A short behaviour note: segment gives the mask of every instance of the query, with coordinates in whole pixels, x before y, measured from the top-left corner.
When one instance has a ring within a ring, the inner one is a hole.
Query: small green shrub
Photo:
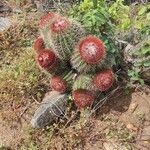
[[[115,34],[117,38],[127,42],[128,44],[134,46],[123,56],[129,56],[132,61],[128,61],[131,63],[125,64],[129,66],[128,69],[128,74],[130,78],[133,82],[139,82],[144,85],[144,80],[148,80],[150,72],[149,70],[150,64],[150,49],[149,40],[146,40],[150,34],[150,3],[139,3],[136,5],[126,5],[124,0],[118,0],[112,4],[109,8],[109,12],[113,20],[113,23],[117,26],[113,29],[115,29]]]
[[[116,28],[117,32],[122,32],[132,29],[130,28],[134,28],[140,30],[146,27],[149,27],[150,25],[150,5],[149,3],[145,4],[139,4],[134,6],[130,5],[130,6],[124,4],[124,0],[118,0],[112,4],[109,9],[109,12],[111,16],[112,17],[115,24],[116,24]]]

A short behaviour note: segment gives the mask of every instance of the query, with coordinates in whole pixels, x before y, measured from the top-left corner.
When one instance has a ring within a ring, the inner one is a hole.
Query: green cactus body
[[[76,77],[76,73],[73,72],[73,71],[69,71],[67,72],[62,75],[64,80],[67,82],[69,89],[70,91],[71,89],[71,88],[74,82]]]
[[[63,28],[65,29],[55,31],[54,29],[53,31],[53,23],[60,17],[55,17],[55,18],[49,21],[46,26],[42,29],[41,30],[41,34],[47,46],[53,48],[54,51],[59,58],[63,60],[69,60],[74,48],[76,44],[80,39],[86,35],[85,31],[81,25],[77,22],[71,19],[61,18],[65,20],[66,20],[66,27]]]
[[[83,75],[79,75],[76,79],[73,85],[73,89],[72,87],[73,91],[80,89],[84,89],[92,91],[94,91],[94,87],[92,83],[92,75],[85,75],[81,74]]]
[[[102,70],[106,68],[109,68],[109,64],[108,64],[106,59],[102,59],[99,63],[95,64],[92,64],[92,65],[85,62],[81,57],[78,51],[75,51],[72,56],[71,61],[71,63],[74,69],[75,69],[79,72],[85,74],[89,73],[91,74],[95,73],[100,70]]]

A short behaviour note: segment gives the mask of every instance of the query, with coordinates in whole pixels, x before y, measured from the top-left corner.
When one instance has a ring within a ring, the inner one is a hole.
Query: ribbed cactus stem
[[[80,74],[82,75],[77,76],[77,77],[73,85],[72,90],[74,91],[78,89],[81,89],[92,90],[90,91],[94,90],[92,82],[92,76],[90,75],[85,74],[87,75]]]
[[[76,44],[80,39],[86,35],[85,31],[81,25],[77,22],[73,20],[57,15],[53,19],[49,21],[45,28],[41,29],[41,34],[44,39],[45,42],[48,48],[49,47],[53,48],[53,49],[55,53],[60,59],[65,60],[69,60],[72,53]]]

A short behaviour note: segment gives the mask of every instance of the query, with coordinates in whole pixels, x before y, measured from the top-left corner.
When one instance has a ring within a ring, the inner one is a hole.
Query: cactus
[[[64,73],[60,75],[61,74],[57,75],[53,75],[55,76],[51,77],[50,82],[50,87],[54,90],[59,92],[62,93],[70,91],[72,86],[75,79],[76,74],[71,71],[69,72],[68,71],[64,72]]]
[[[94,76],[93,83],[96,88],[101,91],[101,92],[106,91],[113,85],[114,79],[114,75],[112,71],[113,70],[105,70],[103,71],[98,73]]]
[[[109,67],[106,65],[108,65],[105,61],[106,56],[105,47],[102,41],[99,39],[93,36],[90,35],[80,40],[75,50],[71,59],[71,63],[74,69],[75,69],[79,72],[84,73],[94,73],[98,70]]]
[[[62,80],[64,79],[59,76],[53,76],[50,81],[50,86],[52,89],[53,90],[57,91],[61,93],[62,93],[66,92],[67,86],[67,84],[65,80]]]
[[[41,29],[41,33],[45,42],[47,46],[53,48],[54,51],[59,58],[63,60],[69,60],[72,53],[76,44],[79,40],[81,37],[85,36],[85,31],[81,25],[77,22],[71,19],[66,18],[61,16],[57,14],[53,19],[49,20],[45,28]]]
[[[37,63],[39,64],[40,68],[41,68],[49,72],[50,72],[54,71],[53,72],[56,70],[58,62],[58,60],[56,56],[51,49],[43,49],[37,56]]]
[[[50,87],[51,89],[61,93],[71,93],[73,101],[77,107],[80,109],[88,107],[92,105],[94,101],[98,94],[98,93],[103,92],[109,90],[113,83],[115,79],[113,72],[110,68],[110,64],[107,61],[107,56],[104,44],[102,40],[92,35],[86,35],[86,32],[81,25],[77,22],[71,19],[62,16],[56,13],[48,13],[41,18],[39,25],[40,27],[41,37],[37,38],[34,44],[34,51],[36,52],[37,62],[39,65],[39,67],[48,72],[50,76]]]
[[[81,74],[83,75],[79,75],[76,79],[73,85],[72,92],[73,90],[72,94],[73,100],[75,104],[78,108],[84,108],[88,106],[92,105],[93,102],[95,98],[96,94],[95,89],[94,91],[94,87],[92,83],[92,76],[90,75],[85,75]]]
[[[38,37],[34,42],[34,43],[33,47],[36,53],[38,53],[44,49],[45,47],[45,45],[42,37]]]
[[[53,12],[49,12],[49,13],[43,15],[40,20],[39,25],[40,30],[41,29],[45,27],[50,20],[54,18],[57,14]]]
[[[81,74],[83,75],[79,75],[76,79],[73,85],[72,90],[74,91],[78,89],[95,90],[94,89],[92,83],[92,76],[90,75],[85,74],[87,75],[85,75]]]
[[[91,91],[84,89],[80,89],[73,91],[72,95],[73,99],[73,100],[75,104],[79,109],[84,108],[85,108],[92,105],[94,101],[95,97],[95,96]]]

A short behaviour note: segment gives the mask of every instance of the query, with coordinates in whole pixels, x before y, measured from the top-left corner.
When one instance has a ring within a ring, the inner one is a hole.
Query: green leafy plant
[[[129,6],[123,4],[124,0],[116,0],[116,2],[115,2],[110,6],[109,11],[109,12],[115,24],[116,23],[117,25],[117,29],[123,29],[121,30],[129,29],[131,25],[131,21],[129,17],[129,8],[130,10]]]
[[[110,6],[109,11],[110,14],[113,19],[113,20],[116,25],[116,29],[118,32],[123,31],[121,32],[129,30],[132,28],[134,28],[140,30],[146,27],[149,27],[150,21],[150,4],[140,4],[133,6],[131,5],[129,6],[124,3],[124,0],[116,0],[116,2],[115,2]]]
[[[129,69],[128,74],[130,78],[133,82],[138,82],[143,85],[144,84],[144,80],[140,78],[142,77],[139,76],[139,72],[136,70],[132,70],[134,69],[130,70]]]
[[[130,64],[126,64],[132,67],[129,67],[128,75],[129,75],[131,80],[135,82],[136,80],[136,83],[139,82],[142,84],[144,83],[144,80],[148,80],[149,76],[149,65],[150,60],[149,55],[150,51],[149,40],[146,40],[150,33],[150,4],[148,3],[144,4],[140,3],[136,5],[126,5],[124,0],[115,0],[109,8],[109,12],[113,20],[113,23],[117,26],[113,29],[115,29],[115,34],[117,38],[122,40],[123,41],[127,41],[127,43],[133,47],[126,53],[125,51],[125,60],[128,55],[130,59]]]

